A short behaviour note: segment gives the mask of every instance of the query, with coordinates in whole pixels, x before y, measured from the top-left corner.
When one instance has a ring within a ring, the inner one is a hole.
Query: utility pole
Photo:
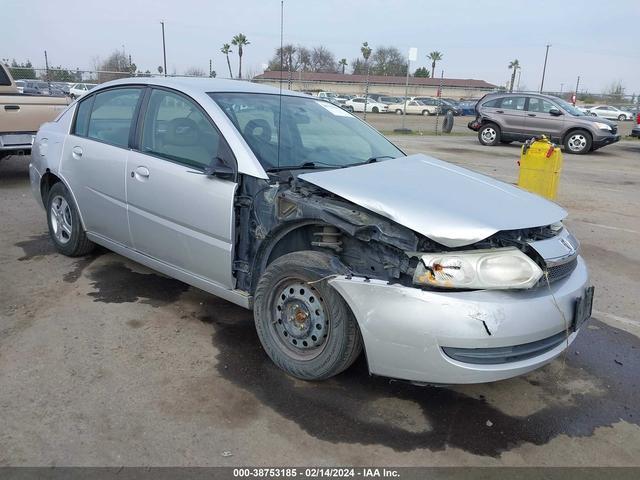
[[[47,52],[45,49],[44,53],[45,61],[46,75],[46,79],[48,83],[49,81],[49,69]]]
[[[167,76],[166,55],[165,36],[164,21],[161,21],[162,31],[162,36],[163,56],[163,62],[164,74],[165,78]]]
[[[520,91],[520,84],[521,72],[522,68],[520,66],[518,69],[518,77],[517,82],[516,91]]]
[[[212,59],[210,59],[209,62],[209,76],[211,79],[212,73]]]
[[[574,96],[572,104],[575,106],[577,100],[577,96],[580,82],[580,76],[578,76],[577,79],[576,87]]]
[[[561,85],[560,92],[560,98],[562,98],[563,89],[564,83],[559,84]]]
[[[546,50],[544,63],[542,77],[540,88],[540,92],[538,93],[542,93],[543,91],[544,82],[545,78],[547,62],[549,49],[551,45],[552,44],[547,44],[546,46]]]

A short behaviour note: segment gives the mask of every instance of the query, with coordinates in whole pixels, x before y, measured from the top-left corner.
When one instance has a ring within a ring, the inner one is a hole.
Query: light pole
[[[542,93],[543,91],[544,82],[545,78],[547,62],[549,50],[551,44],[547,44],[546,46],[546,50],[544,64],[543,68],[542,77],[540,88],[540,92],[538,93]]]
[[[163,62],[164,74],[165,78],[167,76],[166,55],[165,36],[164,21],[161,21],[162,31],[162,36],[163,56]]]

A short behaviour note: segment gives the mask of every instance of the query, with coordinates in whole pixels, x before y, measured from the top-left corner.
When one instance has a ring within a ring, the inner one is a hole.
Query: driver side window
[[[214,158],[220,155],[219,150],[224,140],[208,118],[193,101],[181,95],[163,90],[154,89],[150,95],[143,125],[141,148],[142,152],[151,154],[192,167],[203,169],[209,166]]]

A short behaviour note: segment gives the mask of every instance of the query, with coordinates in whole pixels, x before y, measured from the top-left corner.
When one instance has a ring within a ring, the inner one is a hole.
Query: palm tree
[[[339,62],[338,64],[342,67],[342,74],[346,73],[345,72],[345,68],[348,64],[347,60],[346,58],[342,58]]]
[[[238,47],[239,63],[238,78],[242,78],[242,63],[243,47],[250,44],[245,35],[240,33],[235,35],[232,40],[232,44]]]
[[[230,44],[225,43],[221,49],[221,52],[226,55],[226,58],[228,66],[230,77],[230,78],[234,78],[233,77],[230,64],[229,55],[232,51],[230,45]]]
[[[443,57],[442,53],[437,51],[432,51],[426,58],[432,61],[431,77],[434,78],[436,63],[436,62],[440,61],[444,58]]]
[[[508,68],[513,70],[512,72],[510,85],[509,92],[513,92],[514,85],[515,81],[516,73],[519,68],[521,68],[517,59],[515,59],[509,63]]]

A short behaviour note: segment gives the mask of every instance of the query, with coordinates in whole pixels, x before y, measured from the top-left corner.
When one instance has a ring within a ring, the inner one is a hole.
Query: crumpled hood
[[[486,238],[499,231],[544,226],[554,223],[566,217],[566,211],[554,203],[511,185],[422,154],[418,154],[385,161],[347,168],[300,174],[298,178],[318,186],[358,205],[392,220],[448,247],[458,247],[472,244]]]

